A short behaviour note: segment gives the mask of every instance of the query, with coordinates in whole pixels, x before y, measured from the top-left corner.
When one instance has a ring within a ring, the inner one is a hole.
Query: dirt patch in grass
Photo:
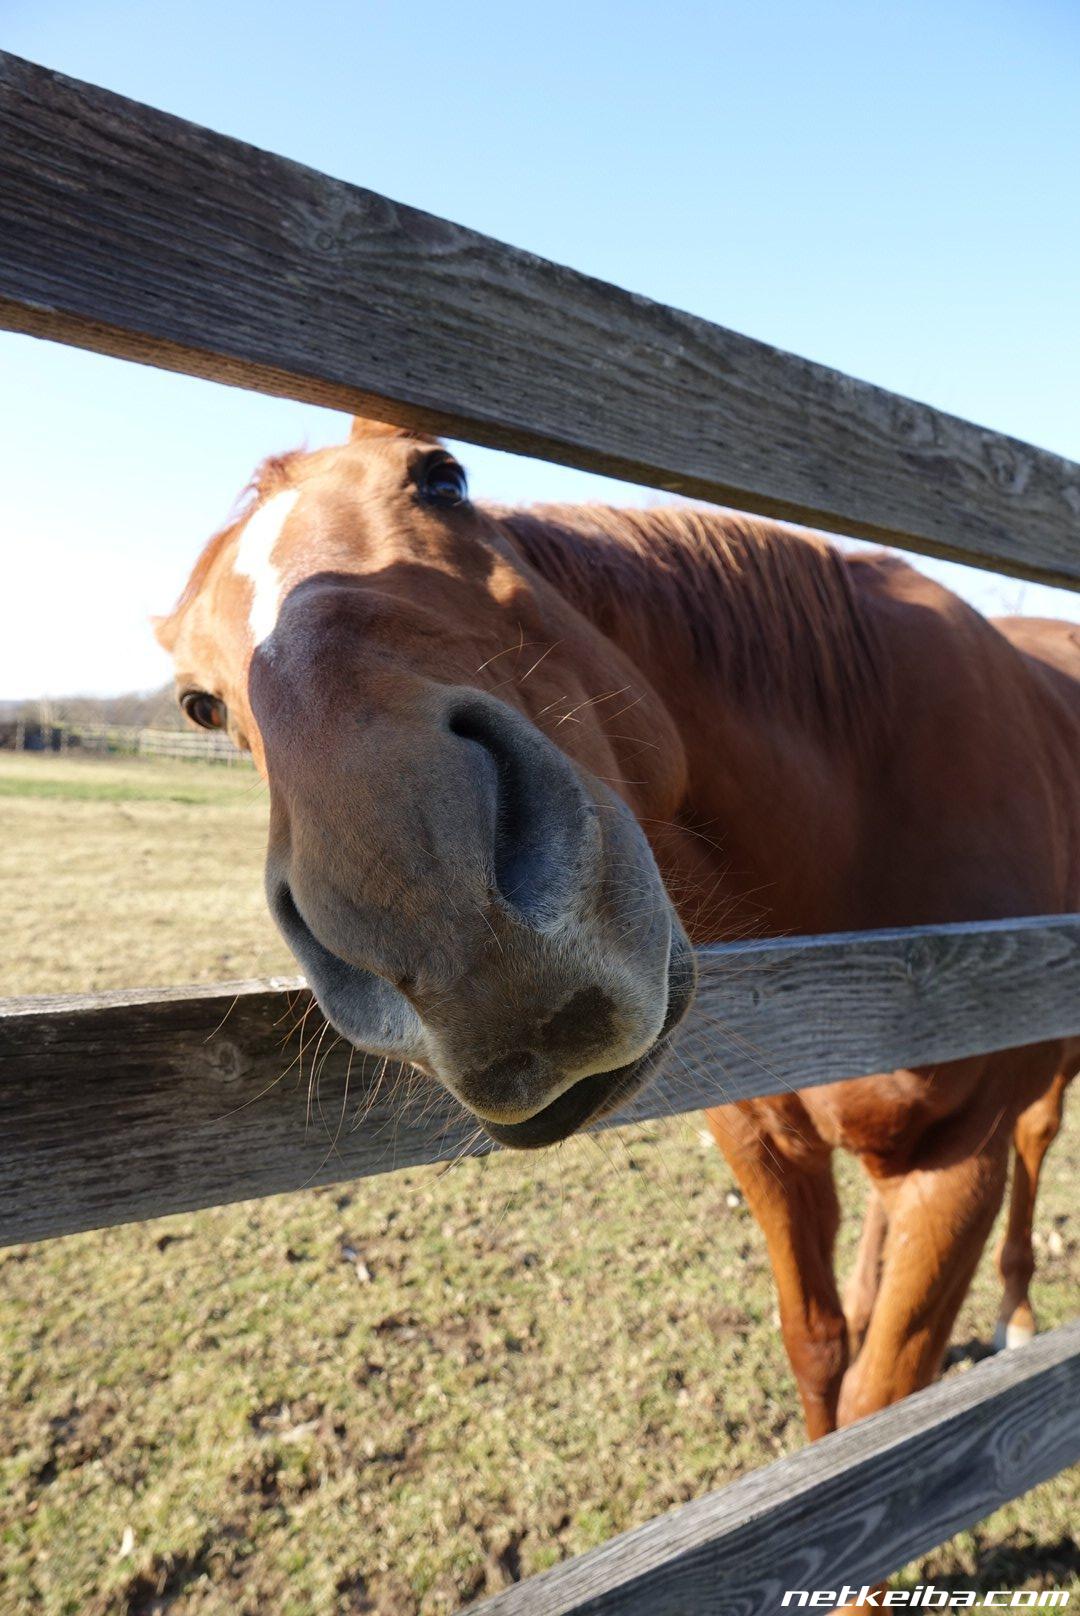
[[[803,1444],[761,1236],[694,1118],[581,1140],[532,1158],[492,1157],[72,1238],[0,1253],[0,1612],[209,1614],[307,1616],[313,1611],[434,1616],[539,1570]],[[16,882],[4,968],[27,993],[291,970],[262,910],[260,873],[266,797],[237,771],[155,763],[170,780],[178,769],[214,798],[195,803],[24,795],[4,801],[3,879]],[[1077,1587],[1075,1474],[1058,1478],[910,1568],[904,1579],[968,1586]],[[1080,1167],[1080,1136],[1074,1119],[1051,1152],[1040,1209],[1036,1301],[1046,1327],[1075,1312],[1080,1249],[1068,1222]],[[999,1296],[991,1264],[985,1261],[956,1328],[959,1342],[988,1337]],[[844,1258],[852,1257],[861,1195],[856,1167],[842,1163]],[[110,763],[144,791],[150,775]]]

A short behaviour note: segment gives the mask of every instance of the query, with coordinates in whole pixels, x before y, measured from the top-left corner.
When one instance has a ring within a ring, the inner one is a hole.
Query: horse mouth
[[[690,945],[680,936],[674,943],[668,978],[668,1002],[663,1025],[653,1045],[634,1061],[620,1067],[583,1078],[529,1118],[517,1123],[499,1123],[478,1118],[486,1132],[498,1145],[521,1150],[539,1149],[562,1141],[583,1128],[618,1109],[643,1088],[662,1063],[673,1034],[686,1013],[693,998],[696,982],[696,966]]]

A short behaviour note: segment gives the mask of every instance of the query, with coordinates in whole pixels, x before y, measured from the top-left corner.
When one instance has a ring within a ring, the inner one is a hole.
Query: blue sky
[[[0,42],[5,48],[175,112],[954,412],[1080,459],[1080,8],[1073,0],[715,3],[474,4],[207,3],[163,4],[0,0]],[[5,587],[0,603],[0,697],[154,686],[169,675],[145,622],[174,599],[195,554],[263,453],[342,436],[342,417],[0,333],[0,407],[4,419],[0,511]],[[504,499],[649,497],[639,489],[465,446],[474,492]],[[957,569],[933,568],[986,610],[1043,610],[1080,619],[1080,597]]]

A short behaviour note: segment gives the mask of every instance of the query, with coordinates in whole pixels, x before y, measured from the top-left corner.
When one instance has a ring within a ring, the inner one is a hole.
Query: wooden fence
[[[138,726],[125,726],[101,724],[71,724],[63,727],[65,744],[82,750],[234,764],[250,762],[249,754],[240,752],[225,734],[181,729],[155,729]]]
[[[1072,588],[1080,588],[1080,466],[109,93],[0,53],[0,326],[222,381],[364,413]],[[319,1057],[323,1114],[305,1123],[309,1054],[290,1035],[308,1001],[301,982],[261,982],[178,991],[10,1001],[0,1007],[0,1241],[22,1241],[443,1159],[473,1145],[461,1111],[413,1109],[354,1067],[346,1110],[342,1052]],[[1071,1325],[943,1384],[487,1602],[488,1613],[750,1613],[776,1610],[781,1590],[875,1580],[1080,1456],[1080,1325]],[[700,1001],[680,1044],[688,1072],[656,1081],[620,1121],[1080,1032],[1080,915],[715,947],[701,951]]]

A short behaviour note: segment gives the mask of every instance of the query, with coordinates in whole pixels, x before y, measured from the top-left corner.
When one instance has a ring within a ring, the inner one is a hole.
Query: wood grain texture
[[[9,55],[0,55],[0,326],[232,384],[378,416],[760,512],[1072,587],[1080,587],[1080,466],[301,166]]]
[[[998,1356],[802,1450],[475,1606],[469,1616],[777,1616],[786,1590],[834,1590],[877,1581],[1080,1458],[1080,1321]]]
[[[408,1103],[401,1074],[355,1057],[326,1034],[302,984],[277,980],[199,988],[0,1002],[0,1244],[9,1244],[379,1173],[490,1148],[469,1117],[448,1097],[434,1105],[428,1085]],[[681,1056],[608,1126],[872,1072],[1080,1032],[1080,915],[720,946],[699,951],[700,996],[676,1045]]]

